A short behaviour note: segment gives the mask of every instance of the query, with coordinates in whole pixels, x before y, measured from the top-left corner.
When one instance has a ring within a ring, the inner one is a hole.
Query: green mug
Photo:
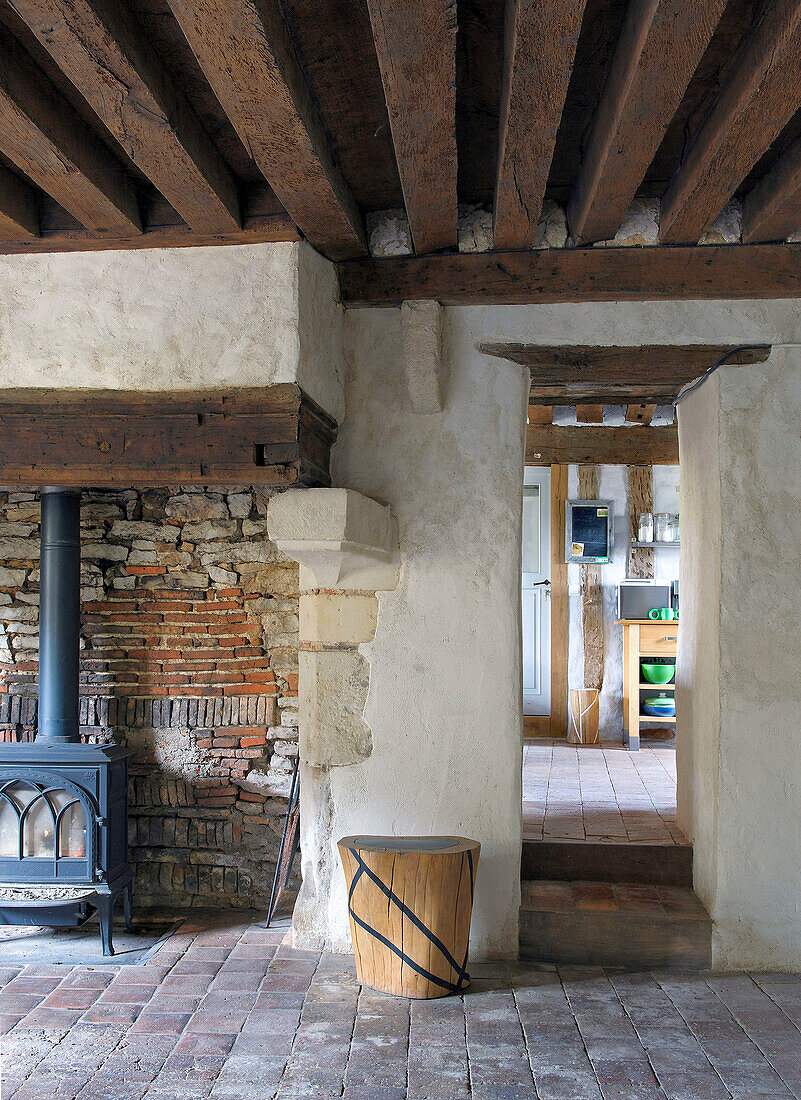
[[[656,608],[649,611],[648,616],[651,620],[673,620],[677,617],[673,608]]]

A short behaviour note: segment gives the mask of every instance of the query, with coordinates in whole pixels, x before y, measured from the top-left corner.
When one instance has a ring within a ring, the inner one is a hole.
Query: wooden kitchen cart
[[[641,676],[641,662],[654,658],[677,658],[678,620],[617,620],[624,630],[623,645],[623,708],[624,742],[630,750],[640,749],[640,728],[642,721],[658,725],[675,724],[675,717],[655,717],[641,713],[641,702],[646,690],[656,695],[662,692],[675,693],[675,681],[665,685],[648,684]]]

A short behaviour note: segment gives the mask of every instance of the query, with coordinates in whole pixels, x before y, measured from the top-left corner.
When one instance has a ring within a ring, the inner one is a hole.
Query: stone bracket
[[[324,589],[377,591],[394,589],[398,584],[399,556],[395,524],[388,507],[352,490],[333,488],[291,491],[272,497],[268,507],[268,529],[270,538],[287,556],[301,564],[301,590]]]
[[[405,370],[409,394],[413,411],[417,413],[428,414],[441,412],[443,408],[443,392],[444,386],[442,348],[442,307],[438,301],[404,301],[401,306],[401,324]]]

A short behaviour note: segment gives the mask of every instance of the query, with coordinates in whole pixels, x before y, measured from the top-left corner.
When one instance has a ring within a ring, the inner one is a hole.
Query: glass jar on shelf
[[[656,513],[654,516],[654,541],[662,543],[671,541],[669,534],[671,517],[670,513]]]
[[[638,526],[638,542],[643,543],[649,543],[654,541],[654,517],[652,513],[644,513],[639,515]]]

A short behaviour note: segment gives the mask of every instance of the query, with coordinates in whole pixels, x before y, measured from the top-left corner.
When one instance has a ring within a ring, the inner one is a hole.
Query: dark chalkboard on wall
[[[599,564],[608,563],[612,555],[613,539],[613,500],[567,500],[566,505],[566,562]]]

